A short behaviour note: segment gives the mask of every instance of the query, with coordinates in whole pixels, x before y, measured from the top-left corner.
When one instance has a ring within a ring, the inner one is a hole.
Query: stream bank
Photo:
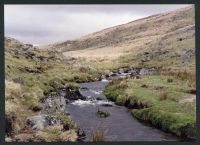
[[[143,75],[156,73],[156,68],[142,68],[134,69],[130,68],[128,69],[124,68],[101,77],[96,81],[84,83],[80,83],[80,88],[78,87],[72,88],[68,86],[58,85],[60,84],[53,84],[57,91],[46,95],[46,97],[41,101],[44,105],[39,115],[33,116],[27,118],[27,123],[31,126],[33,130],[42,130],[49,127],[57,125],[61,125],[62,131],[60,132],[65,132],[70,130],[74,130],[76,135],[72,141],[78,140],[79,141],[91,141],[93,140],[91,136],[92,133],[95,129],[100,127],[103,131],[106,141],[163,141],[165,140],[170,141],[181,140],[170,133],[166,133],[147,124],[141,123],[136,119],[132,117],[131,112],[128,108],[132,108],[128,102],[125,106],[119,106],[114,103],[106,98],[103,93],[105,87],[108,83],[110,81],[121,78],[123,79],[128,77],[132,77],[138,79]],[[97,112],[104,112],[110,114],[105,117],[98,116]]]
[[[95,129],[100,127],[103,132],[106,141],[165,141],[163,140],[171,141],[180,140],[176,137],[171,134],[167,133],[143,123],[139,122],[137,119],[133,118],[129,109],[123,106],[119,106],[114,103],[106,98],[103,93],[105,87],[110,80],[121,78],[128,77],[132,74],[129,72],[125,72],[121,70],[121,72],[115,72],[108,76],[102,77],[101,80],[92,82],[85,83],[81,83],[79,91],[81,95],[85,97],[85,99],[81,99],[75,100],[71,102],[66,105],[66,111],[70,113],[71,118],[83,129],[86,135],[85,141],[93,141],[91,134]],[[107,113],[109,115],[105,117],[101,117],[97,114],[99,111]],[[134,72],[137,74],[131,76],[136,76],[142,70]],[[153,71],[148,71],[151,72]]]

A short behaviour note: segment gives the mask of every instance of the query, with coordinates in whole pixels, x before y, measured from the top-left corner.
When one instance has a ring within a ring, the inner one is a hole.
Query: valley
[[[6,133],[6,141],[16,141],[23,142],[34,141],[38,142],[43,141],[47,142],[60,141],[156,141],[174,140],[179,141],[185,140],[190,141],[196,139],[196,81],[195,46],[195,25],[194,6],[189,6],[172,12],[155,15],[110,28],[97,32],[72,40],[39,46],[35,46],[21,42],[13,38],[5,37],[5,103]]]

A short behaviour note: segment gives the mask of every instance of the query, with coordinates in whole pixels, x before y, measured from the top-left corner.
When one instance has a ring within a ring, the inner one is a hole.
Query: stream
[[[81,127],[84,131],[86,135],[84,141],[91,141],[91,133],[94,128],[99,127],[103,130],[108,141],[175,141],[179,139],[171,134],[167,133],[143,123],[140,122],[132,116],[130,110],[123,106],[119,106],[114,104],[114,102],[110,101],[103,95],[103,91],[108,81],[117,78],[126,76],[126,74],[121,74],[120,76],[110,77],[106,79],[102,79],[101,81],[98,81],[86,83],[80,83],[80,93],[87,98],[84,100],[76,100],[66,105],[66,111],[70,113],[71,118],[75,121],[77,125]],[[111,115],[105,118],[101,118],[95,113],[99,110],[107,112]]]

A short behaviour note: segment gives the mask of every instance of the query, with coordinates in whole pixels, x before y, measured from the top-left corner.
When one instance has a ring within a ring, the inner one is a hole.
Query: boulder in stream
[[[78,89],[73,89],[73,90],[68,88],[67,90],[66,88],[66,92],[64,97],[66,98],[64,99],[72,100],[76,100],[81,99],[82,100],[86,100],[86,97],[82,95],[81,94]]]
[[[99,110],[98,110],[96,114],[101,118],[105,118],[111,115],[110,114],[110,113]]]

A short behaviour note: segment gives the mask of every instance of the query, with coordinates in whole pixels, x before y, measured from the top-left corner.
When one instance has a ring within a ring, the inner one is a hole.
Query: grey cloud
[[[173,10],[183,7],[188,5],[5,5],[5,35],[13,37],[27,43],[39,44],[43,44],[50,43],[63,40],[71,39],[109,27],[132,21],[136,19],[142,18],[150,15]]]
[[[168,11],[180,8],[188,5],[184,4],[162,4],[164,5],[159,4],[155,4],[141,5],[142,4],[128,5],[124,4],[124,5],[119,4],[105,5],[94,5],[90,4],[92,5],[30,5],[26,6],[22,5],[18,7],[21,7],[22,9],[29,10],[35,10],[36,6],[38,12],[44,12],[42,11],[49,12],[62,12],[85,13],[91,12],[92,13],[119,13],[123,12],[132,13],[141,13],[145,14],[154,13],[158,13],[166,11]]]

